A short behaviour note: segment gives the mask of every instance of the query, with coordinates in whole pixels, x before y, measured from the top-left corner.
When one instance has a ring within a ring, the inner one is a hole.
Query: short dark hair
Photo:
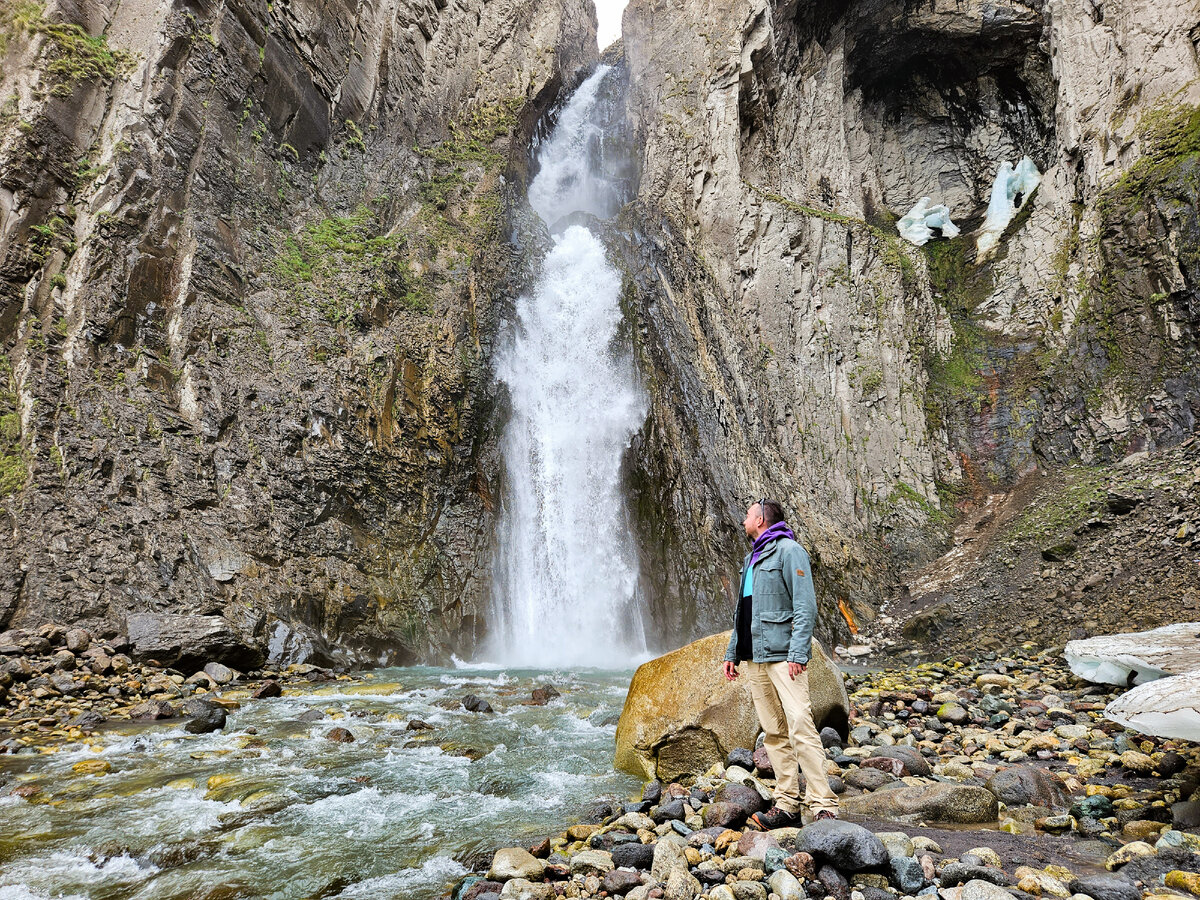
[[[762,516],[766,525],[769,527],[785,520],[785,517],[781,505],[773,500],[763,498],[758,501],[762,511]]]

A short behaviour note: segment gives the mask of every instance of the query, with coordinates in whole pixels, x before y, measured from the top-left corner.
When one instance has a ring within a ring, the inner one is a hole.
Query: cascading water
[[[645,415],[645,401],[630,357],[617,346],[621,276],[607,260],[603,243],[584,225],[570,224],[557,233],[534,291],[518,300],[512,340],[497,359],[496,372],[509,389],[512,413],[502,443],[508,483],[494,574],[497,653],[507,664],[621,667],[646,651],[637,592],[637,563],[621,489],[621,456]],[[604,161],[603,88],[612,68],[601,65],[574,93],[538,154],[539,171],[528,191],[530,204],[549,228],[571,220],[611,216],[621,203],[618,185]]]

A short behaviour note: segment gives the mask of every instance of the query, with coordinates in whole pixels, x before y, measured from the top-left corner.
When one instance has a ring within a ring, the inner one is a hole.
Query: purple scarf
[[[759,557],[769,544],[781,538],[796,539],[794,534],[786,522],[782,521],[768,527],[753,543],[750,563],[751,567],[755,565]]]

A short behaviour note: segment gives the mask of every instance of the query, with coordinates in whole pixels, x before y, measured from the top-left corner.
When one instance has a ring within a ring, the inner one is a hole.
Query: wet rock
[[[266,699],[280,697],[282,694],[282,687],[276,680],[267,680],[254,689],[251,693],[252,699]]]
[[[1011,807],[1031,804],[1052,809],[1066,809],[1070,804],[1070,796],[1060,780],[1053,774],[1043,769],[1032,766],[1015,766],[1000,770],[986,782],[986,787],[1002,802]]]
[[[998,813],[998,803],[994,794],[982,787],[963,784],[933,783],[892,788],[861,796],[843,798],[842,805],[847,812],[902,821],[919,820],[966,824],[980,824],[995,821]]]
[[[81,775],[104,775],[112,772],[112,765],[109,761],[101,759],[88,759],[76,763],[72,765],[72,771]]]
[[[615,866],[625,868],[634,868],[640,870],[647,870],[652,866],[656,844],[643,844],[639,842],[632,842],[614,845],[611,851],[611,857]]]
[[[485,700],[473,694],[469,694],[462,699],[461,704],[466,710],[477,713],[492,713],[494,711],[490,704]]]
[[[551,684],[547,684],[533,689],[531,696],[531,704],[541,706],[549,702],[550,700],[560,696],[560,692]]]
[[[816,879],[821,885],[828,896],[832,896],[837,900],[850,900],[850,885],[846,878],[834,867],[830,865],[821,865],[816,874]]]
[[[1015,879],[1003,870],[983,865],[958,861],[949,863],[943,868],[940,874],[942,886],[951,886],[968,883],[974,880],[987,882],[999,886],[1015,885]]]
[[[650,816],[657,825],[673,820],[683,820],[690,812],[690,806],[685,808],[683,798],[678,798],[659,805]]]
[[[167,719],[175,717],[176,711],[172,705],[165,701],[147,701],[133,707],[129,713],[131,719],[140,720],[156,720]]]
[[[190,713],[194,716],[183,726],[186,732],[193,734],[203,734],[221,730],[226,726],[227,713],[224,709],[214,704],[200,704],[204,708],[197,713]]]
[[[334,742],[343,743],[351,743],[355,741],[355,737],[348,729],[341,727],[335,727],[325,734],[326,739]]]
[[[838,820],[823,820],[801,828],[796,837],[796,849],[810,854],[818,864],[829,864],[844,872],[855,872],[886,867],[890,858],[886,847],[873,833],[854,823]]]
[[[917,893],[923,886],[925,882],[925,875],[920,861],[912,856],[893,856],[890,860],[890,874],[892,882],[902,893],[912,895]]]

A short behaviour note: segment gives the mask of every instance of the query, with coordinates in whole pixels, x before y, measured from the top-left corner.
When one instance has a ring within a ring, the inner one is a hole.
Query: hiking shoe
[[[756,813],[750,817],[749,823],[763,831],[769,831],[779,828],[797,826],[802,825],[800,813],[790,813],[774,805],[769,811]]]
[[[818,812],[815,817],[814,821],[817,821],[829,819],[838,819],[838,815],[836,811],[826,809]]]

